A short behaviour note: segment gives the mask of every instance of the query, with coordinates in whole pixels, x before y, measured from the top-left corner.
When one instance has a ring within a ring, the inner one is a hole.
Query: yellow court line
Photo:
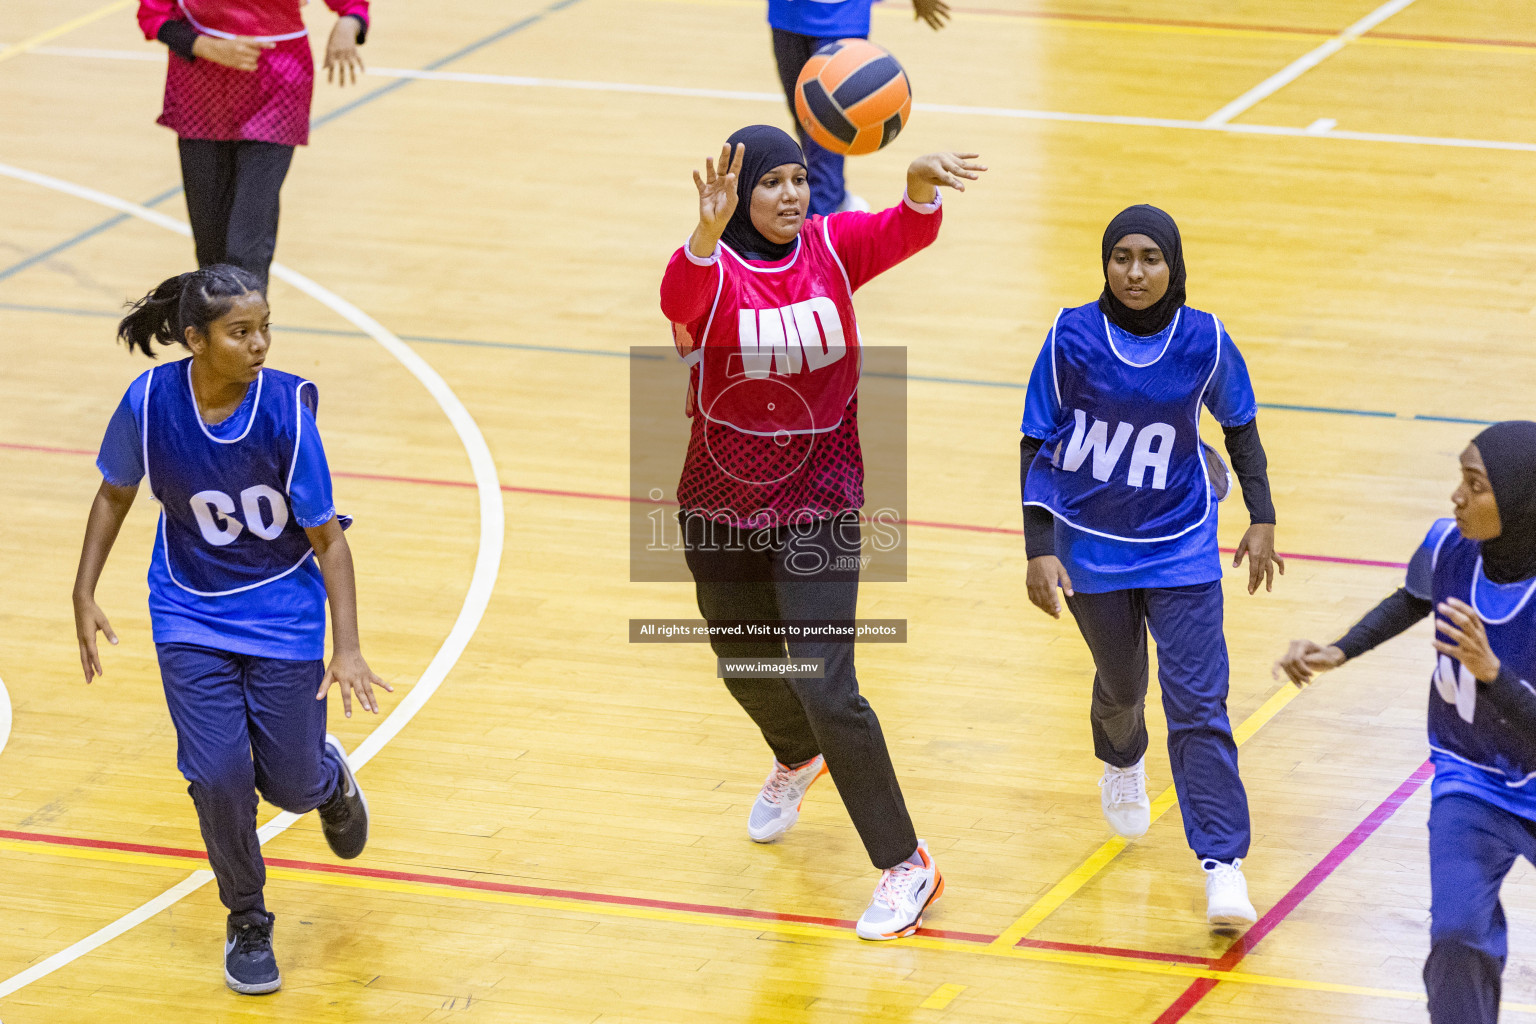
[[[1101,847],[1036,901],[1025,913],[1006,929],[990,944],[994,947],[1013,947],[1113,861],[1127,847],[1127,840],[1117,835],[1103,843]],[[1234,740],[1240,747],[1300,692],[1296,687],[1286,684],[1234,730]],[[1157,796],[1151,807],[1151,823],[1155,822],[1176,803],[1175,787],[1170,785]]]
[[[268,877],[287,881],[595,916],[708,926],[870,947],[846,927],[734,917],[703,912],[616,904],[596,904],[574,899],[473,889],[427,883],[270,866]],[[1229,983],[1424,1003],[1426,997],[1416,992],[1257,974],[1241,971],[1218,971],[1181,963],[1146,961],[1103,955],[1025,948],[1002,948],[960,940],[917,936],[897,941],[902,945],[927,950],[1182,979],[1204,978]],[[187,861],[197,858],[0,839],[0,850],[109,863],[148,865],[185,870]],[[1536,1004],[1504,1003],[1507,1010],[1536,1014]],[[943,986],[928,997],[931,1001],[945,990]]]
[[[0,50],[0,63],[23,52],[64,35],[76,29],[101,19],[117,11],[133,6],[134,0],[114,0],[114,1],[90,13],[78,17]]]
[[[967,988],[967,986],[953,983],[948,983],[938,986],[918,1007],[924,1009],[944,1009],[962,992]]]

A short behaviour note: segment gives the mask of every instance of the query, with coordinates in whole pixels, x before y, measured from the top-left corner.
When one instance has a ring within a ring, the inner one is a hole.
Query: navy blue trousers
[[[801,71],[817,49],[837,38],[819,38],[772,28],[774,51],[780,78],[792,116],[797,125],[797,133],[808,162],[807,170],[811,192],[809,215],[830,215],[842,203],[846,188],[844,176],[844,157],[823,148],[798,128],[798,120],[794,114],[794,91]]]
[[[187,780],[221,900],[232,914],[265,909],[263,891],[266,875],[257,835],[257,791],[271,803],[284,810],[302,814],[320,805],[336,789],[340,769],[325,753],[327,702],[315,699],[325,669],[322,661],[292,661],[262,658],[184,644],[158,644],[157,650],[168,707],[178,735],[178,767]]]
[[[1432,1024],[1497,1024],[1502,975],[1507,955],[1507,925],[1500,898],[1501,884],[1519,856],[1536,863],[1536,824],[1472,796],[1450,793],[1433,801],[1430,815],[1431,949],[1423,972]]]
[[[1223,597],[1219,581],[1191,586],[1123,590],[1071,596],[1066,601],[1092,654],[1096,669],[1090,714],[1096,756],[1112,766],[1129,767],[1144,757],[1149,741],[1143,710],[1149,681],[1148,631],[1156,642],[1161,690],[1168,727],[1168,749],[1188,844],[1198,857],[1226,861],[1247,856],[1251,834],[1246,793],[1239,775],[1237,751],[1226,709],[1230,667],[1223,632]]]

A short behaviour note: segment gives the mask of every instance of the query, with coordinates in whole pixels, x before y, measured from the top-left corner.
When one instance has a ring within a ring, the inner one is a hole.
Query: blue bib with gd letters
[[[1478,681],[1454,658],[1437,652],[1429,701],[1428,726],[1430,747],[1437,755],[1448,756],[1493,775],[1511,789],[1525,787],[1536,775],[1536,738],[1517,731],[1487,702],[1478,700]],[[1503,665],[1523,681],[1536,678],[1536,580],[1503,586],[1494,585],[1483,575],[1480,543],[1466,539],[1451,522],[1436,523],[1441,532],[1432,557],[1432,589],[1434,606],[1454,597],[1469,604],[1484,622],[1490,646]],[[1437,638],[1448,643],[1450,639],[1437,632]]]
[[[1177,314],[1163,350],[1147,362],[1133,362],[1117,349],[1102,311],[1095,303],[1059,312],[1051,333],[1050,346],[1056,394],[1063,419],[1042,446],[1029,470],[1023,503],[1044,507],[1069,527],[1109,539],[1141,543],[1167,541],[1184,535],[1202,525],[1216,504],[1207,475],[1198,429],[1202,399],[1220,360],[1222,326],[1213,315],[1186,307]]]
[[[290,574],[313,554],[307,535],[292,516],[287,496],[299,445],[301,402],[313,409],[318,397],[312,382],[268,368],[260,371],[246,429],[225,441],[206,430],[191,388],[191,358],[152,371],[146,377],[142,419],[144,466],[151,493],[162,506],[160,535],[168,573],[177,587],[200,596],[219,596],[249,590]]]

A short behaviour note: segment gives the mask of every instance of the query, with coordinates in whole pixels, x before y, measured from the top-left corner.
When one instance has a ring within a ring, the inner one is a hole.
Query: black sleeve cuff
[[[1339,640],[1334,644],[1344,652],[1347,660],[1352,660],[1405,631],[1429,615],[1432,609],[1432,602],[1417,597],[1400,587],[1369,612]]]
[[[1027,559],[1055,554],[1054,536],[1054,517],[1048,510],[1032,505],[1022,507]],[[1020,441],[1020,477],[1022,498],[1029,468],[1043,444],[1043,440],[1025,435]]]
[[[1261,443],[1256,418],[1247,423],[1232,427],[1224,427],[1225,442],[1234,475],[1238,478],[1244,501],[1252,523],[1276,524],[1276,516],[1267,475],[1267,456]]]
[[[360,27],[356,40],[357,45],[362,45],[365,43],[369,28],[369,23],[367,18],[358,14],[350,14],[342,16],[351,18],[359,23]]]
[[[1528,732],[1536,728],[1536,694],[1504,662],[1496,679],[1489,683],[1479,683],[1480,696],[1488,700],[1504,719],[1521,731]]]
[[[157,39],[166,45],[175,54],[189,61],[196,60],[192,47],[200,34],[185,20],[171,20],[162,24],[157,33]]]

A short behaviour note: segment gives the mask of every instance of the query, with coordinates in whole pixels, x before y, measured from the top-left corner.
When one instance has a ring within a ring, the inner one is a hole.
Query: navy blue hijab
[[[1098,306],[1112,323],[1131,334],[1145,336],[1157,334],[1167,326],[1185,303],[1185,270],[1180,233],[1172,217],[1155,206],[1143,204],[1130,207],[1117,214],[1105,230],[1102,241],[1102,262],[1106,282]],[[1108,285],[1107,267],[1113,248],[1121,239],[1134,234],[1146,235],[1161,249],[1170,273],[1167,291],[1157,302],[1142,310],[1131,309],[1114,296]]]
[[[795,240],[781,244],[773,242],[761,233],[751,221],[750,210],[752,193],[761,177],[774,168],[784,164],[797,164],[805,168],[806,159],[797,141],[782,129],[766,125],[750,125],[732,134],[726,142],[733,157],[737,143],[745,145],[742,168],[737,181],[738,204],[722,236],[724,243],[746,260],[776,261],[787,257],[794,248]]]
[[[1536,422],[1516,420],[1496,423],[1478,434],[1473,441],[1480,454],[1493,491],[1501,522],[1501,532],[1498,537],[1481,543],[1484,572],[1492,582],[1503,584],[1536,577]]]

